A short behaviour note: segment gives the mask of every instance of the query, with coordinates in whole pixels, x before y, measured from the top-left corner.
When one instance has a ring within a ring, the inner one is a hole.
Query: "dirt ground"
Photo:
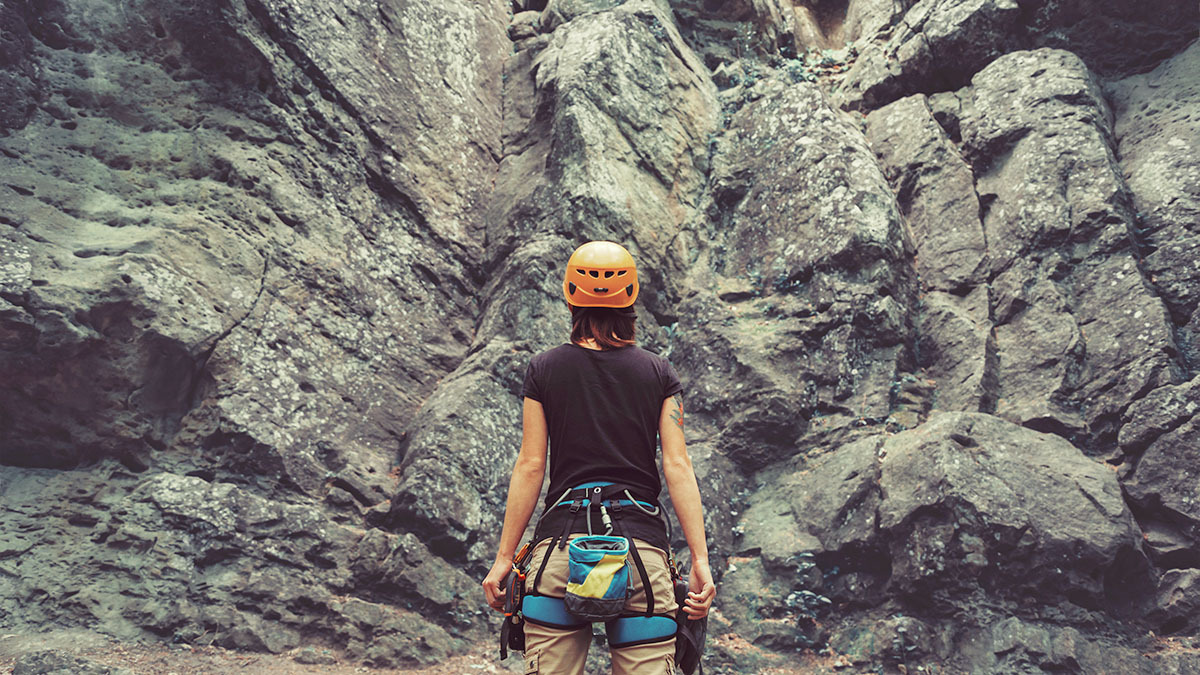
[[[17,660],[25,654],[46,650],[57,650],[103,665],[128,669],[137,675],[209,675],[233,673],[249,675],[304,675],[312,673],[339,675],[370,673],[377,675],[453,675],[521,672],[521,659],[519,653],[500,663],[491,644],[474,653],[453,658],[435,666],[417,669],[372,669],[356,664],[338,662],[335,655],[320,649],[309,649],[308,654],[334,663],[302,664],[295,660],[301,650],[279,655],[236,652],[215,647],[118,642],[89,631],[63,630],[35,635],[0,635],[0,675],[10,675]]]
[[[378,669],[338,661],[337,656],[325,650],[308,648],[308,654],[333,663],[311,664],[300,663],[296,659],[304,649],[278,655],[237,652],[219,648],[118,641],[93,632],[78,630],[59,630],[35,635],[0,634],[0,675],[11,675],[16,661],[27,654],[48,650],[60,651],[101,665],[127,669],[136,675],[224,675],[230,673],[249,675],[306,675],[310,674],[341,675],[368,673],[375,675],[454,675],[523,673],[523,662],[520,654],[513,654],[504,662],[499,661],[493,645],[481,646],[478,651],[456,657],[430,667],[411,669]],[[831,672],[832,668],[811,669],[817,663],[805,663],[800,670],[769,668],[759,675],[796,675],[800,673]]]
[[[60,630],[34,635],[0,634],[0,675],[12,675],[15,662],[24,655],[49,650],[70,654],[95,664],[126,669],[136,675],[225,675],[231,673],[250,675],[306,675],[310,674],[343,675],[366,673],[377,675],[454,675],[523,673],[523,662],[519,654],[514,654],[501,664],[491,644],[482,646],[475,652],[455,657],[430,667],[401,669],[377,669],[339,661],[337,655],[322,649],[308,648],[278,655],[237,652],[214,647],[196,647],[155,643],[120,642],[96,633],[80,630]],[[846,656],[833,654],[823,655],[806,654],[784,667],[765,667],[755,675],[843,675],[881,672],[868,664],[852,664]],[[1147,655],[1161,660],[1173,653],[1200,654],[1200,639],[1156,638],[1157,648]],[[919,667],[906,670],[913,674],[955,672],[944,668]],[[726,652],[754,648],[733,643],[720,645]],[[319,663],[300,663],[297,658],[323,661]],[[729,642],[728,635],[718,639]],[[906,671],[887,669],[888,673]]]

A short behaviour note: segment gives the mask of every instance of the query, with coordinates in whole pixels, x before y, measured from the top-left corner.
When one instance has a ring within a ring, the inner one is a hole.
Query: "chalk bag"
[[[631,590],[630,578],[627,562],[630,542],[627,538],[601,535],[586,535],[571,540],[568,547],[568,581],[564,600],[568,612],[579,619],[587,621],[607,621],[620,615]]]

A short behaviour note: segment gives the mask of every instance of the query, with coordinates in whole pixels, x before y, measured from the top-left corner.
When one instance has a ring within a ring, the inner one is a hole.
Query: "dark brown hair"
[[[572,325],[570,340],[573,344],[591,338],[601,349],[615,349],[635,344],[635,324],[636,314],[633,308],[581,307],[571,305]]]

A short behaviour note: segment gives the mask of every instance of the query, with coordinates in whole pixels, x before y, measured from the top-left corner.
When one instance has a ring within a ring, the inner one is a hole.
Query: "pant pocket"
[[[666,675],[675,675],[675,670],[674,657],[669,655],[665,657],[666,667],[665,671]]]
[[[538,662],[540,653],[535,653],[529,654],[528,652],[525,656],[525,664],[524,675],[538,675],[540,671]]]

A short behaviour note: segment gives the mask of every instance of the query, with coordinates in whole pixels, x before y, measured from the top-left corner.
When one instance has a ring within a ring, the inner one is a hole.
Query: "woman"
[[[669,567],[669,542],[664,521],[658,514],[659,477],[655,462],[657,438],[661,438],[663,474],[691,554],[690,588],[682,610],[691,620],[706,617],[716,592],[710,569],[699,491],[683,435],[682,386],[669,362],[636,346],[633,305],[639,290],[634,260],[625,248],[612,242],[590,242],[578,248],[568,261],[563,289],[572,314],[571,342],[534,356],[527,371],[523,388],[523,440],[510,483],[504,524],[494,565],[482,583],[490,607],[503,609],[506,591],[500,585],[510,571],[518,542],[533,512],[545,473],[547,441],[550,449],[550,483],[545,510],[536,531],[521,608],[524,618],[526,673],[569,675],[582,673],[591,637],[591,623],[571,613],[562,599],[577,587],[565,545],[601,528],[632,541],[627,564],[631,589],[619,617],[606,622],[614,675],[656,675],[673,672],[676,602]]]

